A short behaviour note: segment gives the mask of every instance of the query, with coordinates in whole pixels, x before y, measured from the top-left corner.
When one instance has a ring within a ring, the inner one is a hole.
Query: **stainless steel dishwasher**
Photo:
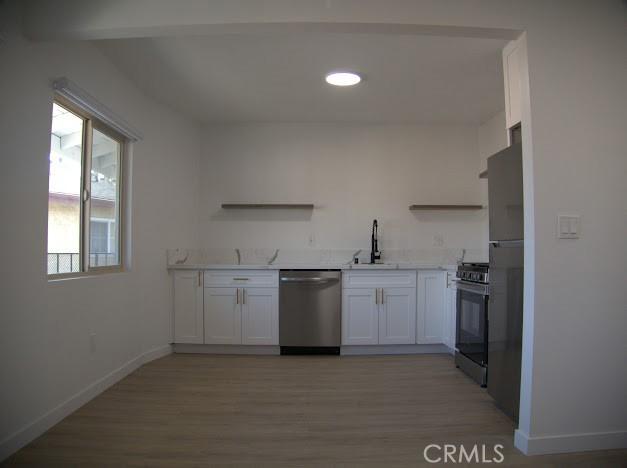
[[[280,270],[279,321],[279,342],[281,349],[281,354],[339,354],[341,339],[341,272],[336,270],[315,271],[309,270]]]

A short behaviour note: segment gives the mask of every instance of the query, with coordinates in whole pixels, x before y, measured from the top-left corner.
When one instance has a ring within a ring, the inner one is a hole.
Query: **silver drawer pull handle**
[[[250,279],[248,278],[233,278],[234,281],[247,281]]]

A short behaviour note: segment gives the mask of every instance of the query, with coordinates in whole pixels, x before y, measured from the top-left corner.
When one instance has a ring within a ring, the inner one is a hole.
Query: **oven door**
[[[456,348],[467,357],[478,364],[483,366],[487,366],[488,323],[487,318],[488,292],[488,285],[459,281],[457,285],[457,314],[456,337]]]

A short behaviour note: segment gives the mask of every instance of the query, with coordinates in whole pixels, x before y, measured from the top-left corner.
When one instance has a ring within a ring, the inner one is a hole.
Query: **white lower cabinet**
[[[206,271],[176,270],[174,274],[174,325],[173,342],[184,344],[245,345],[278,345],[279,326],[278,321],[278,271],[250,271],[228,270]]]
[[[408,344],[415,344],[416,294],[415,288],[349,288],[343,290],[342,311],[342,345]]]
[[[174,334],[173,338],[175,343],[190,343],[194,344],[203,343],[203,298],[202,275],[201,271],[188,270],[174,271],[174,318],[173,322]]]
[[[241,325],[241,309],[239,297],[240,293],[238,288],[205,288],[204,293],[204,343],[209,344],[241,344],[242,340]]]
[[[278,345],[278,290],[274,288],[215,288],[205,288],[204,295],[204,343],[210,344]]]
[[[415,344],[416,296],[416,289],[406,285],[415,285],[416,279],[416,271],[396,271],[388,273],[384,271],[370,271],[366,272],[352,272],[345,274],[343,283],[356,286],[344,288],[342,294],[342,345],[366,345]],[[384,286],[380,287],[372,287],[380,284]]]
[[[374,345],[378,344],[379,336],[379,310],[378,301],[376,298],[377,290],[373,288],[351,288],[342,290],[342,345]]]
[[[381,271],[345,272],[342,283],[346,286],[342,291],[342,345],[446,344],[451,349],[455,344],[456,294],[453,282],[447,281],[447,272],[442,270],[396,270],[391,272]],[[174,271],[174,343],[234,345],[279,345],[279,312],[278,271],[190,271]]]
[[[415,343],[416,321],[416,288],[381,288],[379,310],[379,344],[411,344]]]
[[[278,271],[219,270],[207,273],[205,278],[204,299],[204,344],[265,345],[278,345],[279,326],[278,321]],[[219,287],[222,285],[242,285],[242,287]]]
[[[275,288],[242,288],[242,302],[241,306],[242,322],[242,344],[249,345],[278,345],[278,290]]]
[[[417,282],[418,286],[417,297],[416,334],[416,343],[421,344],[438,344],[444,342],[444,326],[446,311],[446,271],[438,270],[425,270],[418,272]]]
[[[454,272],[448,272],[447,276],[446,303],[446,312],[444,328],[444,344],[452,350],[455,348],[456,334],[457,306],[457,293],[456,282],[452,280],[455,276]]]

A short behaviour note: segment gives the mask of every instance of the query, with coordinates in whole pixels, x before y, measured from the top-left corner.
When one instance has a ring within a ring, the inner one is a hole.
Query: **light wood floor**
[[[449,356],[433,355],[374,357],[242,356],[172,355],[147,364],[87,404],[6,461],[7,466],[218,466],[222,465],[291,466],[369,465],[374,466],[430,466],[423,457],[423,448],[429,444],[464,444],[469,451],[474,444],[488,444],[487,453],[491,458],[493,444],[504,444],[505,462],[500,466],[627,466],[627,451],[610,451],[535,457],[525,457],[513,447],[513,424],[495,407],[487,393],[457,370]]]

